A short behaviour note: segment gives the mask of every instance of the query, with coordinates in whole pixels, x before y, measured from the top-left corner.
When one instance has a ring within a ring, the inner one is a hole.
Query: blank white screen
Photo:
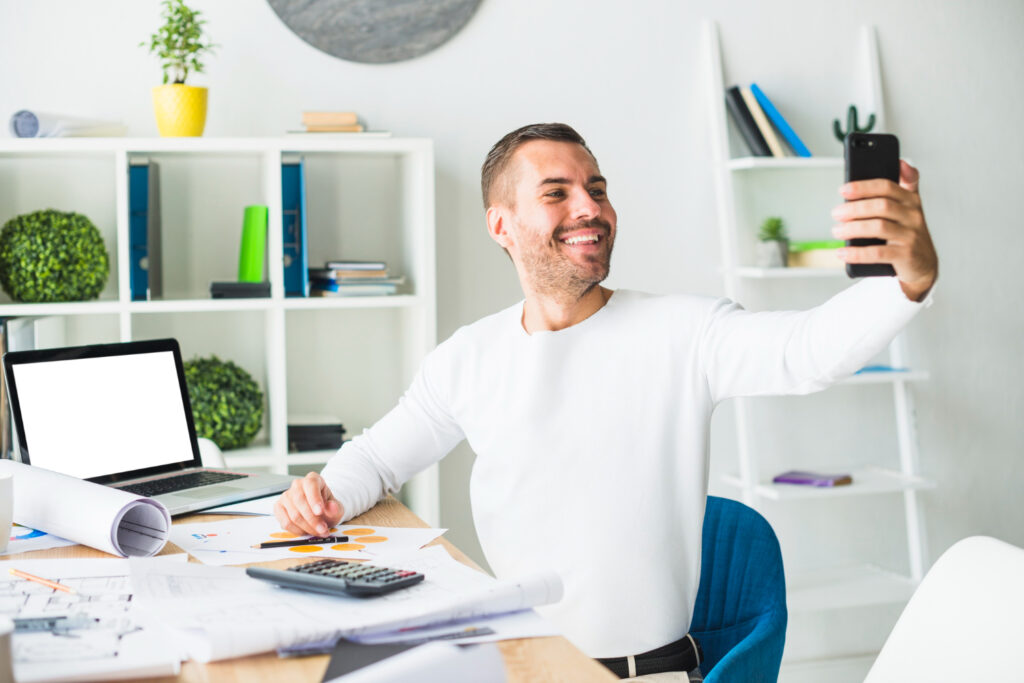
[[[19,364],[12,366],[31,464],[81,478],[95,477],[190,460],[193,454],[172,351],[130,355]]]

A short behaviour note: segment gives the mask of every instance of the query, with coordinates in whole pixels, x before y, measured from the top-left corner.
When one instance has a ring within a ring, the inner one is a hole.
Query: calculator
[[[424,580],[425,576],[418,572],[333,559],[324,559],[281,570],[258,567],[248,567],[245,572],[251,577],[272,582],[283,587],[336,595],[347,595],[367,597],[381,595],[414,585]]]

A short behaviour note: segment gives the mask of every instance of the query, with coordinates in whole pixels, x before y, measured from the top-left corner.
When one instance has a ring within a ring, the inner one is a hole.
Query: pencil
[[[10,568],[9,573],[20,578],[40,584],[51,588],[55,590],[62,591],[71,594],[77,593],[73,588],[47,579],[36,576],[14,568]]]
[[[265,542],[251,546],[252,548],[265,549],[272,548],[289,547],[302,545],[334,543],[343,543],[349,540],[348,536],[329,536],[325,537],[313,537],[281,541]]]

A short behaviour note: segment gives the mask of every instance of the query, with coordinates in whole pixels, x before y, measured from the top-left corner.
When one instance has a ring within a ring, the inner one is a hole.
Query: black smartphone
[[[898,183],[900,171],[899,143],[896,136],[888,134],[851,133],[846,136],[844,144],[845,174],[846,182],[879,178],[886,178]],[[895,271],[890,264],[849,264],[845,265],[848,277],[895,276]],[[885,240],[873,238],[846,239],[846,246],[861,246],[885,244]]]

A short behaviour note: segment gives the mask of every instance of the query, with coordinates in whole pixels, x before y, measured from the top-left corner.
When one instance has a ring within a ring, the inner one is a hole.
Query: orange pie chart
[[[331,549],[337,551],[355,551],[362,550],[366,546],[356,543],[342,543],[331,546]]]

